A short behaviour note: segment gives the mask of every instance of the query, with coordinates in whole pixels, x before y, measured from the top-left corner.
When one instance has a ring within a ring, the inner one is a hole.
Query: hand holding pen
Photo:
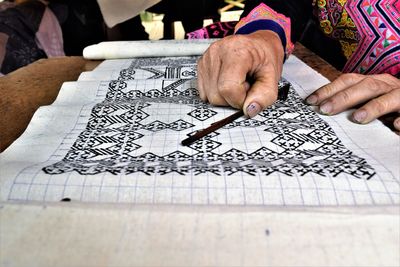
[[[241,110],[249,117],[253,117],[268,106],[272,104],[276,101],[278,92],[277,84],[281,76],[284,54],[283,46],[278,35],[271,31],[260,30],[251,34],[245,35],[235,35],[224,38],[212,44],[198,62],[198,86],[200,97],[204,100],[214,105],[223,106],[228,105]],[[247,77],[252,77],[254,83],[250,84]]]
[[[208,127],[204,129],[199,131],[193,135],[190,136],[182,141],[181,144],[184,146],[188,146],[193,143],[205,136],[221,128],[226,125],[243,116],[244,115],[243,110],[240,110],[223,119],[212,124]],[[289,92],[290,87],[290,83],[287,83],[278,89],[278,100],[282,101],[286,100]]]

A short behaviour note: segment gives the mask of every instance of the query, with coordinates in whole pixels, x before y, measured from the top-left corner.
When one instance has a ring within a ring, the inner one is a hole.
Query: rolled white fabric
[[[83,58],[88,59],[96,60],[103,59],[120,59],[124,58],[147,57],[174,56],[190,56],[201,55],[206,51],[210,44],[219,39],[194,39],[192,40],[168,40],[146,41],[120,41],[104,42],[86,47],[83,51]]]

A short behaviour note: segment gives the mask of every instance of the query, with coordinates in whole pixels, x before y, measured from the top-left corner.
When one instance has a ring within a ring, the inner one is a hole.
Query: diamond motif
[[[189,113],[187,114],[190,116],[200,121],[204,121],[212,117],[218,113],[213,110],[207,108],[201,107],[195,109]]]

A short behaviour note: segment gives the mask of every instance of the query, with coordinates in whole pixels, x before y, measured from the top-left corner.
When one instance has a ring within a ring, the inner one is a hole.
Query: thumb
[[[246,115],[251,118],[255,116],[264,109],[272,104],[277,100],[278,92],[278,78],[270,72],[268,74],[256,79],[256,80],[248,92],[243,106],[243,110]]]

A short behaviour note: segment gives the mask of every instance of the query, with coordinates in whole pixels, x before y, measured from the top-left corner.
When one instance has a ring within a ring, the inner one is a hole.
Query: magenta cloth
[[[222,38],[226,36],[231,35],[234,33],[234,29],[237,23],[237,21],[230,21],[228,22],[216,22],[198,30],[188,33],[187,32],[188,39],[201,39],[218,38]]]
[[[348,0],[346,7],[350,16],[353,20],[361,37],[356,50],[343,69],[344,72],[349,72],[368,73],[372,74],[377,73],[389,73],[397,76],[400,72],[400,0],[364,0],[360,2],[359,0]]]

